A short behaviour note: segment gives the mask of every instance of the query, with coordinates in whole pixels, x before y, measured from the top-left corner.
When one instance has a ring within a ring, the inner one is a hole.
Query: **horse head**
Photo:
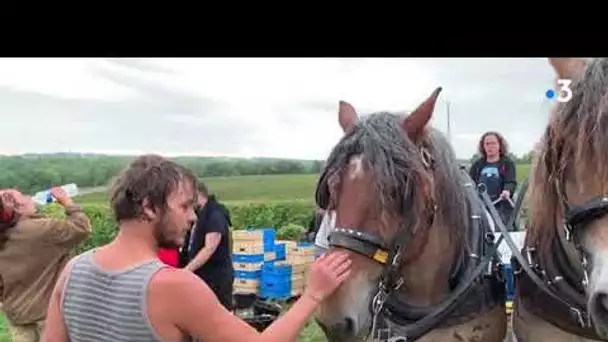
[[[468,209],[455,157],[450,145],[443,135],[428,127],[441,88],[438,88],[408,116],[380,111],[360,118],[353,105],[340,101],[338,118],[344,134],[329,156],[317,189],[317,201],[320,206],[335,212],[336,218],[335,229],[330,238],[331,250],[339,247],[350,251],[353,262],[352,276],[329,298],[320,305],[316,319],[330,341],[364,340],[371,329],[373,322],[371,303],[379,288],[389,288],[410,304],[423,307],[439,303],[449,291],[449,277],[458,251],[459,229],[468,223]]]
[[[586,61],[581,59],[551,58],[550,63],[555,71],[558,80],[566,80],[571,94],[570,101],[558,103],[553,110],[550,121],[538,148],[532,171],[529,204],[530,220],[527,244],[538,247],[548,278],[564,279],[560,282],[553,282],[558,289],[569,288],[561,291],[569,301],[586,309],[599,336],[608,339],[608,59],[597,59]],[[562,245],[565,261],[551,261],[558,244]]]

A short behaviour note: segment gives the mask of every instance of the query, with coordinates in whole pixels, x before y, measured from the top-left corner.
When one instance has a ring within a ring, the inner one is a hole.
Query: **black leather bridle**
[[[561,182],[557,181],[556,176],[548,181],[553,181],[562,209],[564,219],[563,224],[565,235],[565,241],[558,237],[558,249],[554,254],[565,254],[565,243],[572,243],[579,254],[582,273],[574,289],[568,282],[563,280],[563,275],[555,274],[555,270],[545,269],[538,258],[536,246],[527,245],[520,251],[511,238],[507,235],[505,240],[512,253],[512,262],[516,276],[524,272],[534,284],[560,305],[570,312],[572,320],[581,328],[591,328],[592,324],[586,306],[586,291],[589,281],[589,265],[586,252],[583,248],[581,242],[581,233],[589,223],[608,214],[608,196],[604,195],[593,198],[581,205],[575,206],[569,205]],[[527,188],[527,179],[519,194],[524,195]],[[505,235],[506,227],[499,225],[499,229]],[[567,267],[565,263],[561,263],[560,267]],[[577,274],[572,270],[568,270],[570,274]],[[565,259],[563,255],[556,256]],[[489,202],[488,198],[483,200]]]
[[[508,234],[504,234],[507,229],[499,224],[499,228],[506,237],[506,242],[512,253],[512,262],[516,276],[521,275],[523,271],[533,283],[566,311],[570,313],[571,320],[581,328],[585,329],[593,327],[587,308],[586,292],[589,284],[589,265],[586,252],[581,241],[582,233],[588,224],[593,221],[608,215],[608,195],[597,196],[578,206],[571,206],[565,192],[563,173],[555,171],[557,165],[554,165],[553,159],[544,156],[545,167],[553,172],[547,181],[552,182],[562,210],[563,224],[565,239],[558,234],[556,244],[552,245],[552,256],[558,260],[560,270],[546,267],[538,257],[536,246],[528,244],[520,251]],[[571,244],[578,254],[580,265],[580,271],[572,269],[567,261],[567,244]],[[551,145],[552,136],[549,126],[546,131],[547,144]],[[561,155],[563,146],[557,143],[556,155]],[[527,189],[527,179],[520,193],[523,198]],[[490,198],[483,198],[486,203]]]

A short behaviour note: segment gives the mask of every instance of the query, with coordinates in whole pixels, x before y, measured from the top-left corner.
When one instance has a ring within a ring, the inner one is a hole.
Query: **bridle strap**
[[[565,220],[570,227],[574,227],[585,223],[602,217],[608,214],[608,196],[604,195],[603,196],[599,196],[582,205],[570,208],[566,211]]]
[[[357,253],[367,257],[381,264],[385,265],[388,260],[389,252],[376,237],[366,233],[345,228],[335,228],[333,232],[330,234],[329,241],[329,245],[332,247],[340,247]]]

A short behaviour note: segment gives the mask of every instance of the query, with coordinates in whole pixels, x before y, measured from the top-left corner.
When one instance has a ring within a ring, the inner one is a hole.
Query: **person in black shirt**
[[[497,203],[496,207],[505,225],[513,208],[506,200],[511,199],[517,187],[516,174],[516,168],[514,163],[508,156],[508,148],[505,139],[497,132],[486,132],[481,137],[478,148],[481,155],[479,159],[474,162],[469,172],[471,177],[476,184],[485,184],[489,197],[494,201],[499,199],[506,199]],[[514,227],[506,227],[511,229]]]
[[[205,185],[200,182],[199,191],[199,207],[197,211],[197,221],[194,228],[186,235],[187,247],[182,253],[182,259],[185,264],[184,268],[193,272],[206,282],[224,306],[229,310],[233,311],[233,283],[234,279],[231,252],[230,215],[226,207],[217,201],[214,195],[210,195]]]
[[[318,207],[317,206],[309,222],[307,231],[304,234],[304,240],[308,241],[309,242],[314,242],[316,234],[318,231],[323,218],[323,216],[325,212],[322,208]]]

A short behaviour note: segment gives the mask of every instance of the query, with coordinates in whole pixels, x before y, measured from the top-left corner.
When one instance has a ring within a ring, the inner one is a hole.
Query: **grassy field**
[[[211,192],[217,194],[222,201],[267,201],[293,199],[313,199],[318,175],[314,174],[304,174],[302,175],[278,175],[256,176],[226,177],[204,178],[203,182],[208,186]],[[303,342],[321,342],[326,340],[315,322],[311,322],[301,334],[299,340]],[[107,201],[107,196],[105,191],[86,193],[78,197],[78,203],[102,203]],[[517,176],[519,184],[528,176],[530,165],[517,165]],[[0,314],[0,342],[10,342],[5,326],[4,318]]]
[[[6,323],[3,315],[0,314],[0,342],[10,342],[10,340],[7,329],[6,328]]]
[[[223,201],[265,201],[299,199],[311,199],[313,198],[319,174],[297,174],[295,175],[264,175],[229,177],[219,177],[203,178],[202,180],[208,187],[211,192],[216,194]],[[91,192],[78,196],[79,203],[98,203],[107,201],[107,194],[103,191]],[[528,176],[530,165],[517,165],[517,176],[519,184]]]
[[[245,200],[258,201],[286,200],[291,199],[312,199],[315,191],[318,174],[296,174],[294,175],[263,175],[231,177],[214,177],[201,179],[207,186],[210,192],[214,193],[223,201],[241,201]],[[105,192],[92,192],[78,197],[80,203],[104,202],[108,200]]]

